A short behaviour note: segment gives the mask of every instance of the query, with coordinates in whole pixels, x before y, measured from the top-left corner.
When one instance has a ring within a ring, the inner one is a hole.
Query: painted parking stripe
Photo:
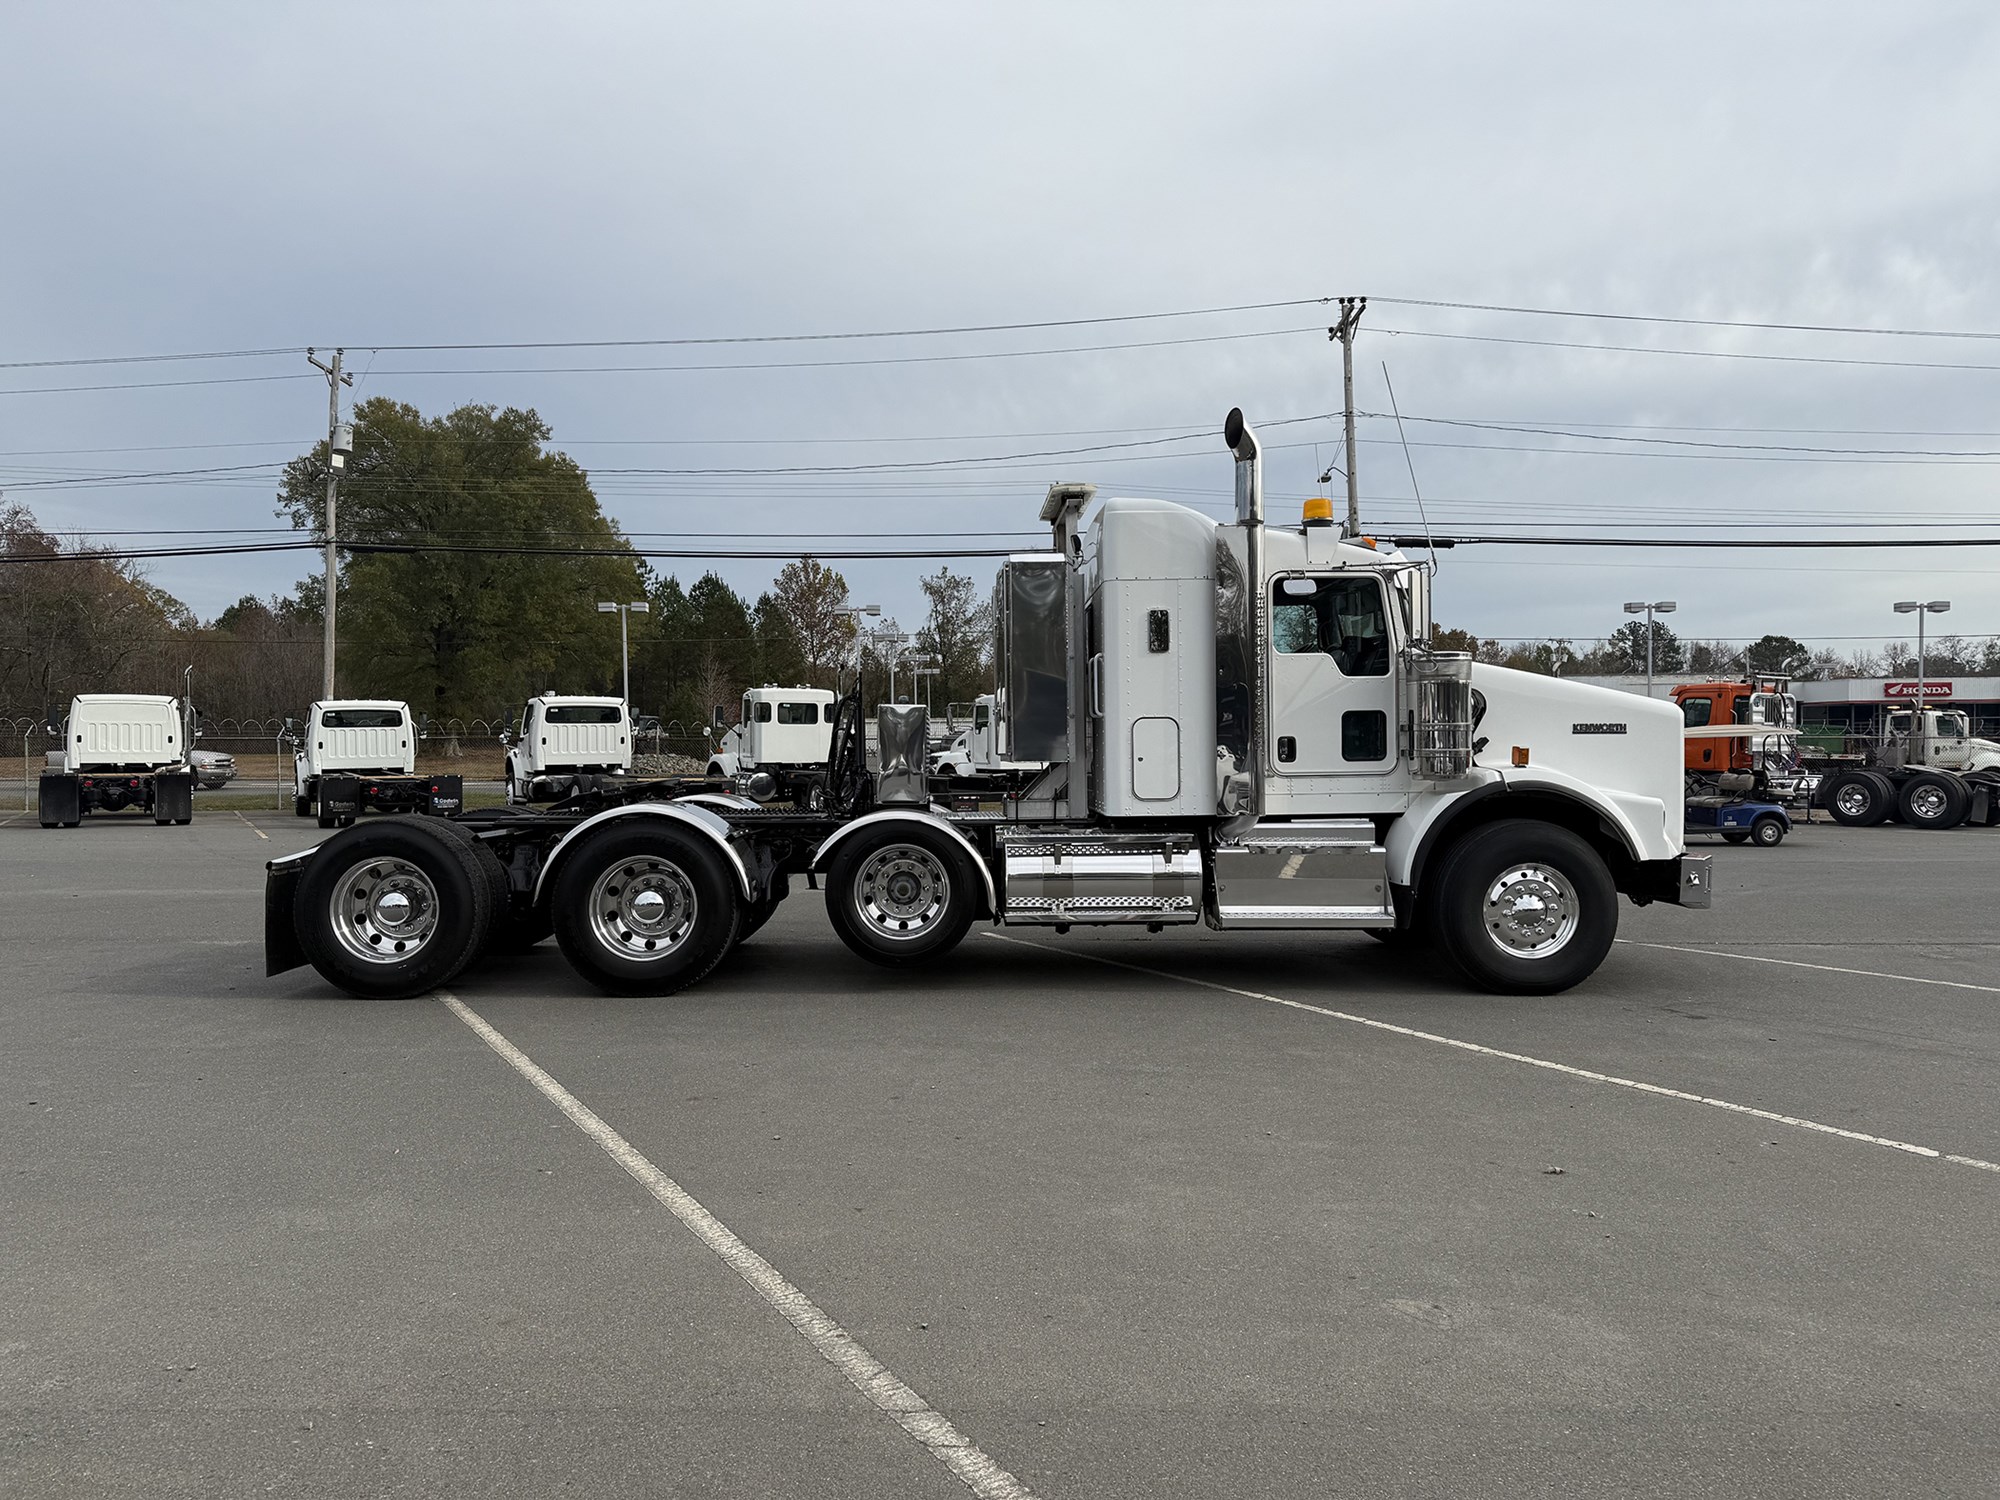
[[[1954,988],[2000,995],[2000,986],[1922,977],[1905,974],[1865,970],[1732,952],[1726,950],[1645,942],[1620,938],[1615,941],[1627,946],[1799,968],[1859,977],[1867,977],[1923,985]]]
[[[252,824],[240,811],[236,811],[235,816],[260,839],[268,841],[269,836]]]
[[[1886,1148],[1906,1154],[2000,1173],[2000,1163],[1834,1126],[1791,1115],[1471,1042],[1348,1012],[1185,975],[1166,972],[1070,948],[989,932],[996,940],[1311,1013],[1404,1037],[1650,1095],[1693,1103],[1806,1131]]]
[[[768,1303],[861,1393],[981,1500],[1035,1500],[1028,1488],[983,1452],[698,1201],[460,999],[441,990],[440,1000],[496,1053],[547,1098]]]

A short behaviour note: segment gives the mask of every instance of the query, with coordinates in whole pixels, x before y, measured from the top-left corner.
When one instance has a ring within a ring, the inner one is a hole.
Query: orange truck
[[[1740,680],[1682,684],[1672,689],[1672,699],[1682,708],[1684,727],[1684,765],[1689,791],[1712,789],[1724,775],[1751,777],[1751,786],[1787,801],[1802,791],[1797,752],[1798,704],[1786,675],[1756,675]],[[1713,736],[1700,733],[1703,728],[1715,728]]]

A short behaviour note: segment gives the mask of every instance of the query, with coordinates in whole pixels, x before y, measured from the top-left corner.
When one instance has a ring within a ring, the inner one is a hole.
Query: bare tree
[[[833,688],[856,635],[853,617],[839,613],[850,597],[845,577],[808,555],[788,564],[778,573],[769,596],[775,607],[790,626],[810,685]]]

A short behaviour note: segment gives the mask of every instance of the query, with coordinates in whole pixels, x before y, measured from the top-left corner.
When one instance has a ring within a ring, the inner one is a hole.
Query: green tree
[[[1802,642],[1785,635],[1767,634],[1748,646],[1743,654],[1749,671],[1759,673],[1797,673],[1810,664],[1812,653]]]
[[[803,669],[802,684],[836,689],[842,666],[848,661],[856,634],[854,618],[839,612],[849,602],[849,588],[844,576],[808,555],[786,565],[778,574],[767,596],[792,629]]]
[[[990,607],[973,580],[942,567],[938,573],[919,580],[928,604],[927,618],[916,634],[917,653],[932,658],[938,669],[933,696],[934,707],[971,699],[987,686],[991,629]]]
[[[766,591],[758,599],[752,611],[752,626],[756,644],[757,672],[762,680],[781,685],[808,685],[809,668],[800,638],[788,612],[773,592]]]
[[[702,723],[720,707],[729,723],[737,717],[736,705],[744,688],[751,685],[757,664],[756,641],[749,609],[744,600],[717,573],[706,573],[687,592],[688,627],[693,634],[686,647],[691,668],[690,685]]]
[[[1606,639],[1604,653],[1614,665],[1610,670],[1631,674],[1644,673],[1647,669],[1647,621],[1631,620],[1622,625]],[[1685,651],[1679,638],[1662,622],[1655,619],[1652,623],[1653,669],[1656,674],[1678,672],[1685,666]]]
[[[360,546],[463,547],[455,552],[350,551],[340,571],[341,691],[401,697],[434,716],[494,715],[535,691],[613,689],[618,677],[618,634],[599,628],[595,602],[641,598],[642,573],[619,530],[603,515],[583,470],[564,454],[544,449],[551,431],[534,412],[472,404],[431,419],[410,406],[377,397],[355,409],[356,448],[339,490],[340,540]],[[280,513],[321,539],[327,450],[323,443],[286,467],[279,496]],[[577,556],[508,554],[508,547],[561,549]],[[319,591],[301,587],[301,605],[312,607]]]

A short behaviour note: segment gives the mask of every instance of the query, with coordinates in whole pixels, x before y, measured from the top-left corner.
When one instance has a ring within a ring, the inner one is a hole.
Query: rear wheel
[[[1826,796],[1826,804],[1835,821],[1845,826],[1864,827],[1877,825],[1887,817],[1891,800],[1885,793],[1886,781],[1867,772],[1847,772],[1836,777]]]
[[[1721,836],[1725,842],[1733,844],[1743,844],[1751,838],[1751,831],[1739,829],[1730,829],[1721,831]]]
[[[350,994],[377,999],[418,995],[450,981],[478,954],[491,928],[493,913],[492,889],[469,841],[441,835],[427,822],[368,824],[326,842],[305,866],[294,901],[294,926],[307,958],[326,979]]]
[[[1775,847],[1782,842],[1786,834],[1785,824],[1777,817],[1766,813],[1755,820],[1750,831],[1751,842],[1761,847]]]
[[[826,888],[829,917],[838,935],[856,955],[883,966],[906,966],[940,956],[960,943],[977,913],[977,873],[962,848],[943,832],[917,824],[892,824],[858,832],[838,846],[828,866]]]
[[[600,831],[562,863],[550,904],[556,938],[567,960],[585,979],[613,993],[668,994],[695,983],[713,970],[736,940],[740,899],[736,884],[716,852],[676,829],[612,827]]]
[[[1904,822],[1914,827],[1928,829],[1949,829],[1957,826],[1965,820],[1970,808],[1970,798],[1963,785],[1954,779],[1930,773],[1922,773],[1905,782],[1900,793],[1898,806]]]
[[[1503,994],[1549,994],[1569,989],[1596,971],[1616,935],[1618,894],[1602,856],[1578,835],[1554,825],[1519,818],[1490,823],[1471,832],[1447,854],[1435,890],[1436,931],[1445,956],[1473,984]]]

